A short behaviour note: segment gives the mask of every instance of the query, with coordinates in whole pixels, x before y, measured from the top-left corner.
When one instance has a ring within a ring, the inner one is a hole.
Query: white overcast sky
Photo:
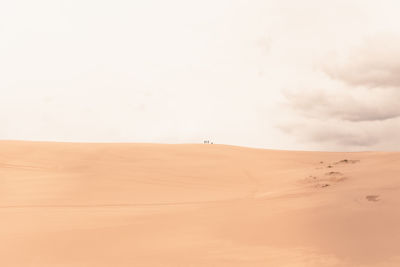
[[[400,1],[370,0],[290,0],[204,0],[200,1],[184,0],[107,0],[16,0],[10,1],[0,0],[0,139],[95,142],[130,142],[197,143],[207,139],[219,143],[278,149],[331,150],[400,150]]]

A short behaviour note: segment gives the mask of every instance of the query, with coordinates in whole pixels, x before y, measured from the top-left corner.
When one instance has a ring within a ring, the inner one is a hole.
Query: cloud
[[[329,63],[325,64],[323,69],[328,75],[334,79],[340,80],[350,85],[357,86],[377,87],[381,88],[390,87],[395,87],[400,88],[400,36],[386,34],[382,34],[366,38],[362,45],[350,52],[350,54],[345,58],[341,60],[330,60]]]
[[[360,121],[377,121],[400,117],[400,108],[398,108],[398,101],[400,97],[400,93],[393,90],[382,91],[378,90],[352,90],[346,87],[342,88],[338,87],[334,93],[328,90],[318,89],[311,90],[307,89],[294,92],[286,92],[285,96],[291,108],[299,112],[305,116],[322,119],[327,118],[337,118],[342,120],[355,122]]]
[[[319,71],[325,78],[321,81],[302,84],[297,88],[285,91],[284,95],[287,105],[293,113],[293,120],[280,128],[285,132],[293,135],[296,130],[296,136],[301,140],[306,140],[318,144],[336,145],[333,147],[354,148],[379,148],[383,147],[390,149],[397,145],[397,134],[400,129],[400,60],[400,36],[378,35],[366,39],[357,47],[326,58]]]
[[[282,131],[292,136],[296,136],[298,141],[315,145],[316,149],[323,147],[329,150],[361,150],[365,149],[382,150],[392,150],[398,148],[398,134],[400,130],[400,118],[396,118],[383,121],[373,121],[355,122],[325,118],[324,120],[318,119],[313,119],[301,117],[297,117],[279,126]]]

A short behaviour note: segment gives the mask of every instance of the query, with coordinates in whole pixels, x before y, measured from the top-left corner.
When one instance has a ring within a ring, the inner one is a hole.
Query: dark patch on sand
[[[370,201],[374,202],[379,201],[379,195],[367,195],[366,198],[369,202]]]
[[[338,164],[354,164],[359,162],[359,160],[354,160],[345,159],[341,160],[337,162],[333,163],[337,165]]]

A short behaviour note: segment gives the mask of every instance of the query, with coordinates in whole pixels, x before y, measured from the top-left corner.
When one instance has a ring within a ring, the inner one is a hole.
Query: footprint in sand
[[[341,160],[337,162],[334,163],[335,165],[340,164],[354,164],[359,162],[359,160],[354,160],[345,159]]]
[[[379,195],[367,195],[366,198],[368,201],[375,202],[380,200],[379,197]]]
[[[317,184],[316,187],[319,188],[324,188],[330,186],[330,184],[326,183],[322,184]]]

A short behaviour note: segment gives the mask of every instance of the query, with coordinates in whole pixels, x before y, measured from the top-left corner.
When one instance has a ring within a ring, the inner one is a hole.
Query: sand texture
[[[375,152],[341,153],[278,151],[220,145],[92,144],[0,141],[0,266],[221,266],[277,266],[281,267],[322,266],[400,266],[400,152]]]

